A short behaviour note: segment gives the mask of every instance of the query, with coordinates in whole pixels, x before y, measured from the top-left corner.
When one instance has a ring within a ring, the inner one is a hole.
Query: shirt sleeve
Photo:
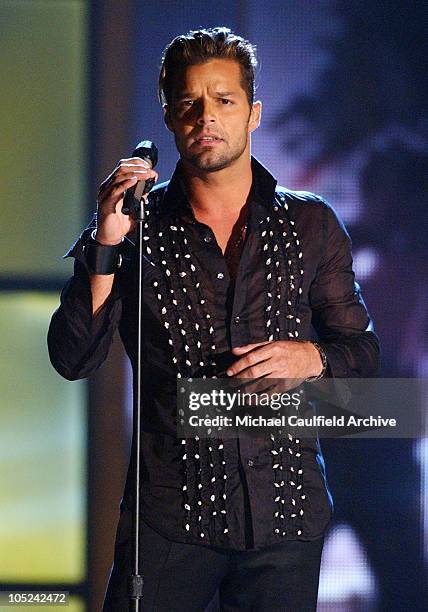
[[[325,352],[328,364],[328,375],[341,378],[368,377],[374,376],[379,367],[379,343],[359,287],[355,280],[352,264],[351,240],[343,224],[330,205],[324,202],[323,222],[324,248],[315,278],[310,287],[309,297],[312,310],[312,322],[319,339],[319,343]]]
[[[104,306],[96,316],[92,316],[92,297],[88,271],[84,256],[84,248],[95,225],[93,221],[85,230],[65,256],[75,258],[73,277],[68,281],[61,294],[60,307],[53,313],[48,332],[48,349],[51,362],[55,369],[64,377],[69,380],[74,380],[90,376],[100,367],[107,357],[113,338],[121,317],[122,308],[120,285],[117,272],[111,293]]]

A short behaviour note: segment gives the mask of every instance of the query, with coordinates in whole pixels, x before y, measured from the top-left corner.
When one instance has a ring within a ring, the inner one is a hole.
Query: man
[[[180,158],[171,181],[155,187],[148,198],[145,231],[142,465],[142,540],[143,610],[203,611],[218,588],[223,610],[315,611],[323,536],[332,512],[320,447],[289,436],[285,440],[272,436],[226,440],[178,439],[176,427],[176,377],[213,377],[225,371],[232,377],[310,379],[322,376],[369,376],[377,369],[378,347],[365,306],[354,283],[349,237],[333,211],[320,197],[304,192],[293,192],[277,186],[274,177],[250,155],[250,136],[260,123],[261,103],[253,100],[256,60],[253,45],[222,27],[177,36],[165,50],[158,86],[166,125],[173,134]],[[133,158],[122,160],[100,187],[96,223],[86,230],[69,254],[76,258],[75,275],[64,290],[60,307],[54,314],[48,336],[52,363],[63,376],[72,379],[88,376],[104,361],[117,326],[136,373],[136,290],[132,218],[121,213],[124,192],[142,178],[158,178],[145,161]],[[103,610],[127,610],[126,580],[131,570],[130,514],[133,473],[128,473],[116,542],[115,561]],[[311,322],[320,342],[311,342]]]

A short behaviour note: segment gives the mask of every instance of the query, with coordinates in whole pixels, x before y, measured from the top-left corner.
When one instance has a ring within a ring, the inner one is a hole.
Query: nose
[[[198,125],[203,125],[211,123],[216,121],[214,106],[211,101],[201,99],[198,105],[198,116],[197,121]]]

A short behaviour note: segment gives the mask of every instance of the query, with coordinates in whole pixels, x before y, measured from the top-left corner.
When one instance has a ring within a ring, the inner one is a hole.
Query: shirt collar
[[[250,195],[250,204],[256,204],[256,209],[264,208],[270,211],[274,197],[277,181],[269,171],[252,155],[251,162],[253,180]],[[166,188],[165,195],[163,199],[161,214],[176,213],[180,215],[189,216],[194,219],[193,212],[185,192],[182,164],[179,159],[176,165],[175,170]]]

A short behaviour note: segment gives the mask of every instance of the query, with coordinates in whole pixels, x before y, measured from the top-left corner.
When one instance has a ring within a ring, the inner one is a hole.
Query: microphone
[[[154,178],[138,181],[136,185],[126,190],[122,209],[121,213],[135,217],[140,216],[141,207],[141,203],[144,195],[150,191],[154,184]],[[141,141],[136,147],[132,154],[132,157],[138,157],[149,163],[152,169],[154,168],[158,160],[158,151],[156,145],[152,142],[147,140],[145,141]]]

